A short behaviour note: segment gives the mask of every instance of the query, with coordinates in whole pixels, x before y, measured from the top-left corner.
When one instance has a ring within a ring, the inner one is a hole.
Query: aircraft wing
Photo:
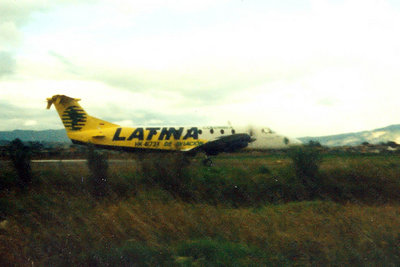
[[[203,151],[209,155],[215,155],[222,152],[231,152],[236,151],[245,147],[249,144],[248,143],[252,142],[250,135],[246,134],[232,134],[234,135],[222,136],[212,141],[210,141],[206,143],[191,150],[189,151],[194,152],[196,152]]]

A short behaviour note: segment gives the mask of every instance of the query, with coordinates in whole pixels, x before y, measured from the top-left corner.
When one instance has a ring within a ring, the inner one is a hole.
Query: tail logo
[[[72,130],[80,130],[85,124],[87,119],[86,114],[80,107],[76,106],[70,106],[63,112],[62,119],[64,125],[67,129]]]

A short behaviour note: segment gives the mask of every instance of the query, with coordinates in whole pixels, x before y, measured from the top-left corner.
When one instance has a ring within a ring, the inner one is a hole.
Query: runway
[[[31,160],[32,163],[85,163],[88,161],[85,159],[45,159],[41,160]],[[108,162],[113,163],[120,163],[135,162],[135,160],[131,159],[109,159]],[[6,163],[11,162],[10,160],[0,160],[0,163]]]
[[[85,162],[88,160],[84,159],[59,159],[61,160],[53,159],[50,159],[46,160],[31,160],[32,163],[70,163]]]

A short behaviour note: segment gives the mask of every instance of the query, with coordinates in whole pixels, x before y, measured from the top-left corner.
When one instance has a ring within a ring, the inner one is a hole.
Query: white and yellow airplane
[[[293,144],[299,144],[298,140],[292,140],[272,132],[269,128],[263,127],[234,127],[230,126],[214,127],[139,127],[133,128],[120,126],[88,115],[79,104],[80,99],[73,98],[63,95],[55,95],[47,100],[47,109],[54,105],[66,129],[67,134],[73,143],[78,144],[92,144],[98,147],[108,149],[116,149],[134,152],[139,151],[179,151],[184,152],[190,155],[194,155],[199,152],[204,152],[206,155],[205,164],[212,164],[212,160],[207,157],[223,152],[233,152],[242,149],[279,149],[286,148]]]

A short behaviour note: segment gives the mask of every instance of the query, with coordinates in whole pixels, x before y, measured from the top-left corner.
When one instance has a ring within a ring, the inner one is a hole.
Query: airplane
[[[79,104],[80,99],[76,98],[72,98],[64,95],[55,95],[47,100],[47,109],[54,105],[62,121],[68,136],[74,144],[93,145],[100,148],[122,150],[130,152],[174,152],[178,151],[193,156],[200,152],[206,153],[202,164],[209,166],[213,164],[210,157],[223,152],[232,152],[244,149],[276,149],[287,148],[293,144],[299,144],[299,141],[289,139],[280,135],[276,134],[266,127],[234,127],[230,126],[178,127],[168,127],[164,126],[154,127],[125,127],[90,116],[85,111]]]

